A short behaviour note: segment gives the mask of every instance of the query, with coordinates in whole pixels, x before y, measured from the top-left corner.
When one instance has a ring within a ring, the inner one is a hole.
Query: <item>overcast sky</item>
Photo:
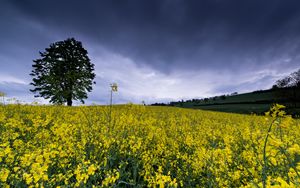
[[[143,100],[147,103],[206,97],[235,92],[239,93],[270,88],[276,80],[300,68],[300,0],[164,0],[90,0],[86,1],[74,0],[1,0],[0,8],[0,91],[4,91],[10,98],[15,97],[21,100],[29,102],[34,100],[33,94],[29,92],[31,79],[29,75],[32,69],[33,59],[39,58],[39,51],[42,51],[52,43],[73,37],[83,43],[83,47],[88,50],[91,61],[95,64],[96,83],[86,103],[108,104],[109,100],[109,83],[116,82],[119,86],[119,92],[115,94],[115,103],[122,103],[132,102],[139,103]]]

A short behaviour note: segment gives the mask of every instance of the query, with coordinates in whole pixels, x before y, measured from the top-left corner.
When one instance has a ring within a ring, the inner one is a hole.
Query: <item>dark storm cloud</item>
[[[91,0],[87,1],[47,0],[40,1],[30,0],[2,0],[0,6],[0,90],[6,91],[10,96],[23,96],[27,99],[32,97],[29,88],[32,60],[38,58],[38,51],[43,49],[53,42],[73,37],[83,42],[84,47],[88,50],[92,61],[95,65],[97,77],[93,92],[89,94],[89,99],[87,103],[95,102],[106,103],[109,96],[109,83],[114,82],[120,83],[119,97],[115,101],[124,102],[128,101],[139,102],[143,100],[154,102],[165,100],[211,96],[225,93],[254,91],[253,90],[270,88],[277,79],[299,68],[300,56],[300,1],[296,0],[186,0]]]
[[[247,68],[254,69],[258,66],[268,65],[279,59],[289,59],[289,61],[281,61],[278,66],[295,66],[299,54],[300,12],[300,2],[296,0],[251,0],[247,1],[233,0],[191,0],[187,1],[175,0],[154,0],[150,1],[128,0],[99,1],[95,0],[85,1],[63,1],[59,0],[45,1],[23,0],[21,1],[10,1],[10,6],[23,18],[60,32],[81,35],[91,43],[100,44],[113,51],[133,59],[137,62],[149,65],[166,72],[179,68],[194,69],[210,69],[219,68],[230,69]]]

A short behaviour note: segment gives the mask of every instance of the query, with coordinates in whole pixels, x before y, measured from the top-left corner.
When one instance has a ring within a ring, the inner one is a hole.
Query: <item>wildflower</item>
[[[10,171],[8,169],[4,168],[1,170],[0,171],[0,181],[2,182],[6,182],[7,179],[10,173]]]
[[[300,154],[300,146],[297,144],[293,144],[288,150],[289,153],[292,154]]]
[[[97,168],[96,168],[94,164],[93,163],[90,167],[89,165],[88,171],[88,175],[94,175],[95,172]]]

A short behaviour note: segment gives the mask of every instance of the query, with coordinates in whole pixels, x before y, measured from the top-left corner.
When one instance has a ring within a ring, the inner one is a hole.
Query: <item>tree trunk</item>
[[[69,83],[67,98],[67,104],[68,106],[72,106],[72,93],[73,87],[72,82],[70,85]]]
[[[67,104],[68,106],[72,106],[72,99],[73,98],[69,97],[67,99]]]

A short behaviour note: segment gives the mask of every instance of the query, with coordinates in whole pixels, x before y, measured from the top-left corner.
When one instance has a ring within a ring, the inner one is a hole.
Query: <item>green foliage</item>
[[[34,60],[33,69],[30,75],[33,77],[32,84],[35,88],[30,90],[31,92],[36,93],[35,97],[43,97],[46,99],[50,99],[50,102],[57,104],[62,104],[66,102],[70,107],[72,104],[72,100],[80,100],[83,104],[87,96],[87,92],[91,92],[92,88],[93,80],[95,78],[94,69],[94,65],[90,61],[87,50],[84,49],[81,42],[77,41],[73,38],[69,38],[69,39],[51,44],[50,47],[45,49],[45,52],[40,52],[41,58]]]

